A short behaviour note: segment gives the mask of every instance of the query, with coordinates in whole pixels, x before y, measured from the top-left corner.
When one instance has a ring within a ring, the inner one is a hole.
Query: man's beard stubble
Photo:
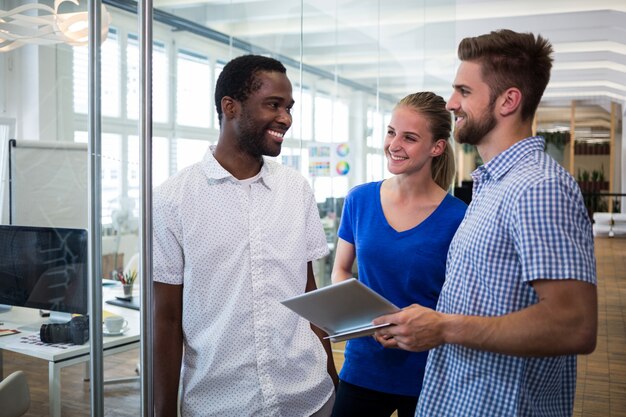
[[[281,150],[281,146],[273,147],[268,146],[266,142],[265,133],[268,127],[258,127],[258,123],[251,116],[247,109],[244,107],[242,112],[240,128],[240,133],[238,137],[239,147],[245,152],[255,157],[259,158],[265,155],[267,156],[274,157],[279,155]]]
[[[466,120],[465,124],[462,128],[454,130],[454,137],[457,142],[461,144],[478,145],[481,141],[496,125],[497,121],[493,113],[495,106],[495,100],[492,100],[485,112],[481,115],[480,119],[470,119],[467,114],[465,114]]]

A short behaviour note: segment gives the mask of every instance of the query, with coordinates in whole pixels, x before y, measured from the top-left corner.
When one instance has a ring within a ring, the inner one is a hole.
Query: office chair
[[[24,371],[15,371],[0,382],[0,404],[3,404],[0,408],[0,417],[18,417],[24,415],[30,406],[30,397],[29,388]]]

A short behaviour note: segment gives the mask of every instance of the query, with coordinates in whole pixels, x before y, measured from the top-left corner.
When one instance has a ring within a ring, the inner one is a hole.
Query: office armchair
[[[28,384],[24,372],[20,371],[15,371],[0,382],[0,404],[3,404],[0,408],[0,417],[18,417],[24,415],[30,406],[30,396]]]

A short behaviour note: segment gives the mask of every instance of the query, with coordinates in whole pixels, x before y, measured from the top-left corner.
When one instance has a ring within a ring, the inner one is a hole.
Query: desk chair
[[[0,381],[0,404],[2,405],[0,408],[0,417],[18,417],[24,415],[30,406],[30,397],[29,388],[24,371],[15,371],[8,376],[4,380]]]

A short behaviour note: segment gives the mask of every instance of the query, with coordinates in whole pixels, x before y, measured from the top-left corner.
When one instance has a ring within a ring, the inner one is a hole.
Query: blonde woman
[[[384,150],[389,170],[394,176],[387,180],[360,185],[351,190],[345,201],[332,277],[333,284],[351,277],[353,264],[358,257],[358,279],[401,308],[415,303],[435,308],[444,280],[446,258],[450,242],[465,213],[466,204],[446,192],[454,178],[455,168],[453,153],[448,141],[451,130],[451,117],[442,98],[430,92],[419,92],[403,98],[394,109],[384,142]],[[347,344],[333,416],[389,416],[397,409],[399,417],[413,416],[420,391],[428,352],[417,353],[394,349],[384,349],[372,336],[350,340]]]

